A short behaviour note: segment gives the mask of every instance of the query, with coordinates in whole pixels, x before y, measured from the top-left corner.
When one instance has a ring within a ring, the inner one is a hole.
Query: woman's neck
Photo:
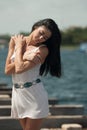
[[[28,46],[32,44],[32,40],[31,36],[27,36],[26,38],[25,36],[27,46]]]
[[[32,40],[32,36],[30,35],[25,37],[27,46],[33,46],[37,46],[37,47],[41,45],[43,43],[38,43],[35,45],[34,45],[34,41]]]

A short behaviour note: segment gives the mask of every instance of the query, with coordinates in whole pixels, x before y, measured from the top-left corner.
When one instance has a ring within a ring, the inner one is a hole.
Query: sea
[[[61,49],[61,56],[62,70],[62,74],[61,78],[52,77],[49,73],[45,78],[43,75],[42,80],[42,81],[46,90],[48,93],[48,97],[51,98],[57,98],[58,100],[58,104],[65,104],[63,105],[72,104],[70,105],[76,104],[83,105],[85,110],[85,114],[87,114],[87,53],[85,53],[78,50],[80,49]],[[4,74],[4,70],[6,57],[7,56],[8,48],[4,48],[0,49],[0,84],[7,84],[7,87],[12,87],[12,83],[11,76],[8,76]]]

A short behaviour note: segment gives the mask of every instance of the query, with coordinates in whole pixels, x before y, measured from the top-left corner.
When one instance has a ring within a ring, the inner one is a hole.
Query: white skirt
[[[12,96],[12,100],[11,115],[12,118],[24,118],[28,117],[34,119],[44,118],[48,116],[49,110],[48,100],[48,96],[46,91],[45,88],[44,88],[42,83],[38,83],[28,88],[14,88],[14,87],[13,85]]]

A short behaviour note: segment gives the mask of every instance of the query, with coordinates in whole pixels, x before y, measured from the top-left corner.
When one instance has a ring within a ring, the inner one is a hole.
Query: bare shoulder
[[[45,60],[49,52],[47,47],[45,46],[43,46],[39,48],[37,54],[39,55],[37,55],[40,59],[40,60],[42,64]]]
[[[43,46],[39,48],[39,51],[41,55],[47,56],[49,52],[48,48],[46,47],[48,46]]]

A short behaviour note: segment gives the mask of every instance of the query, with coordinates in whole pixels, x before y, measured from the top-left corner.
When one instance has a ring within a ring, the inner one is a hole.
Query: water
[[[46,77],[42,78],[42,80],[48,93],[49,98],[55,97],[59,99],[59,104],[80,104],[84,105],[85,109],[85,114],[87,114],[87,54],[79,52],[78,50],[62,50],[61,53],[62,65],[62,69],[63,73],[61,78],[60,79],[53,77],[49,75]],[[7,52],[7,49],[3,49],[1,50],[0,51],[0,83],[7,83],[10,88],[12,84],[11,80],[11,76],[6,76],[4,73],[4,69]]]
[[[12,83],[11,80],[11,76],[6,76],[4,73],[4,69],[5,65],[6,57],[8,51],[7,48],[3,48],[5,49],[0,49],[0,83],[4,83],[8,84],[8,87],[10,84],[10,87]]]

